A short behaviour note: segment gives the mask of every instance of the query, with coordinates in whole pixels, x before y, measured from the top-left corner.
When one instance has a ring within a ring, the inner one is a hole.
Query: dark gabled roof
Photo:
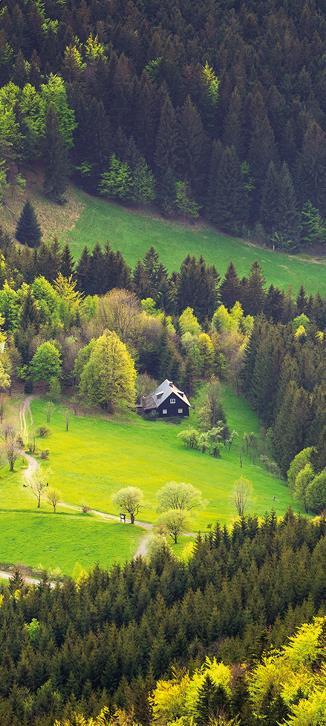
[[[172,382],[167,379],[150,395],[143,398],[143,406],[144,410],[154,409],[159,407],[168,397],[174,394],[180,399],[188,406],[190,407],[190,403],[185,393],[176,387],[173,382]]]

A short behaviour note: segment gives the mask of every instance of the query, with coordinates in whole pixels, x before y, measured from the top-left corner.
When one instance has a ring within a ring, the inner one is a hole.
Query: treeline
[[[324,80],[322,64],[325,24],[320,1],[299,2],[294,9],[277,0],[252,4],[204,0],[195,6],[187,0],[163,4],[138,0],[127,3],[62,1],[17,0],[16,4],[5,2],[1,14],[0,59],[0,117],[0,193],[5,196],[6,184],[17,179],[17,164],[42,161],[45,169],[45,193],[53,200],[62,202],[69,172],[86,190],[130,203],[143,204],[156,202],[163,213],[195,218],[201,213],[225,231],[240,234],[253,229],[257,239],[281,248],[325,242],[325,125]]]
[[[216,656],[226,664],[255,663],[269,646],[280,647],[300,624],[323,612],[325,543],[325,521],[314,523],[289,512],[279,524],[273,514],[267,515],[260,525],[255,517],[234,524],[232,531],[216,525],[204,539],[198,537],[193,558],[186,564],[176,560],[165,550],[158,551],[149,565],[140,559],[121,568],[116,566],[108,573],[98,569],[77,584],[69,581],[53,590],[46,584],[26,590],[17,576],[2,592],[0,612],[0,718],[2,726],[26,726],[31,723],[41,726],[52,726],[55,718],[67,718],[77,711],[88,715],[97,714],[105,704],[111,709],[118,706],[134,712],[135,721],[144,725],[152,723],[152,712],[148,696],[157,679],[171,676],[171,666],[187,667],[191,672],[203,662],[206,656]],[[238,711],[245,705],[244,683],[239,670]],[[249,724],[244,708],[241,724]]]
[[[293,325],[276,324],[259,315],[255,320],[251,337],[245,356],[243,369],[241,374],[243,391],[267,428],[274,455],[283,473],[286,474],[292,459],[301,450],[310,446],[316,447],[313,459],[318,471],[322,470],[326,465],[326,388],[325,349],[319,343],[315,336],[300,336],[300,324],[293,337]],[[301,315],[301,323],[305,322],[305,315]]]
[[[253,263],[249,274],[240,278],[232,261],[223,278],[213,265],[208,265],[202,256],[198,259],[188,254],[178,271],[169,274],[152,246],[132,270],[120,252],[112,250],[108,242],[103,248],[98,243],[92,251],[85,247],[78,262],[74,262],[68,244],[63,249],[55,240],[52,244],[43,243],[33,250],[26,246],[18,248],[10,236],[0,228],[0,250],[4,257],[0,271],[0,284],[10,277],[16,286],[23,281],[30,283],[40,274],[53,283],[59,273],[66,277],[73,276],[81,293],[88,295],[102,295],[117,287],[134,291],[139,299],[152,298],[159,309],[168,314],[178,315],[189,305],[202,324],[212,317],[218,303],[222,302],[230,310],[238,300],[246,314],[255,315],[262,313],[274,322],[287,322],[297,315],[305,313],[321,331],[326,327],[326,300],[319,295],[308,295],[302,285],[295,300],[292,295],[270,284],[267,290],[263,272],[258,262]]]

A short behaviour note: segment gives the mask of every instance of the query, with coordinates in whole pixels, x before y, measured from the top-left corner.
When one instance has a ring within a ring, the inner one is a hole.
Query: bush
[[[44,426],[40,426],[37,430],[37,435],[41,438],[45,438],[49,436],[50,434],[50,430],[48,427]]]

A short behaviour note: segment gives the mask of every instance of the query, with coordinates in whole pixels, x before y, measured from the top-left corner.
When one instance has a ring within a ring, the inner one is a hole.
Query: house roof
[[[145,397],[143,403],[143,409],[149,409],[158,408],[168,397],[174,394],[180,399],[188,406],[191,405],[185,393],[179,389],[172,382],[167,379],[165,379],[151,395]]]

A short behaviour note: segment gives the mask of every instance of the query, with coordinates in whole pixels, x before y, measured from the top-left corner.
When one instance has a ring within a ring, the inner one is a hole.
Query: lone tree
[[[136,517],[141,509],[143,500],[143,494],[142,490],[136,487],[131,486],[119,490],[112,498],[113,503],[123,510],[127,511],[130,516],[131,524],[134,524]]]
[[[189,520],[188,519],[188,515],[186,510],[178,509],[170,509],[162,514],[159,519],[157,523],[163,530],[167,532],[172,539],[175,545],[177,544],[179,536],[187,529]]]
[[[50,489],[47,494],[47,498],[49,503],[50,503],[53,508],[53,513],[56,513],[56,509],[60,499],[58,491],[54,489]]]
[[[134,363],[126,346],[120,339],[115,332],[105,331],[95,342],[92,346],[87,346],[89,357],[82,370],[79,389],[82,396],[92,405],[98,405],[110,412],[122,407],[134,407],[136,395],[136,373]]]
[[[37,507],[39,510],[41,502],[41,498],[45,489],[47,488],[48,484],[42,476],[41,474],[37,473],[29,479],[28,485],[31,490],[37,501]]]
[[[10,472],[13,472],[15,463],[20,453],[20,448],[18,442],[16,433],[12,426],[9,425],[4,428],[4,452],[9,464]]]
[[[23,208],[16,227],[16,239],[23,244],[33,248],[38,247],[42,236],[40,225],[39,225],[35,211],[32,205],[29,201],[26,201]]]
[[[244,516],[249,500],[251,492],[251,481],[243,477],[239,477],[241,478],[234,483],[234,503],[237,511],[240,517]]]
[[[181,510],[189,511],[202,506],[203,502],[200,491],[191,484],[185,483],[180,483],[172,481],[167,483],[158,491],[157,496],[159,504],[158,511],[163,512],[170,510]]]

